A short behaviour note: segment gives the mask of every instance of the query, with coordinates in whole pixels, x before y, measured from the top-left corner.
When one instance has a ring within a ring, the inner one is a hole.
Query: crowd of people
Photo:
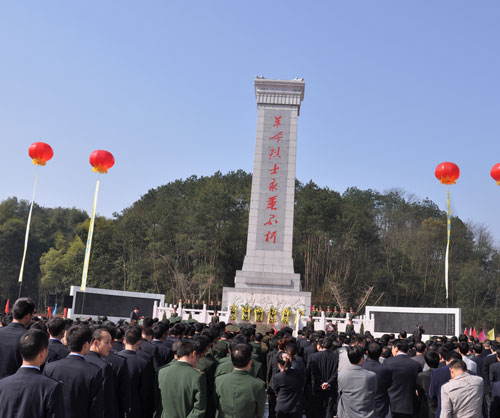
[[[0,318],[0,417],[42,418],[47,417],[88,418],[92,417],[143,418],[161,417],[170,418],[259,418],[264,416],[267,402],[269,418],[296,418],[419,417],[500,417],[500,346],[494,341],[482,341],[463,335],[451,338],[435,337],[422,342],[422,328],[418,326],[413,334],[386,335],[376,339],[369,333],[318,331],[306,326],[295,338],[290,328],[260,332],[256,325],[248,324],[240,327],[218,323],[206,324],[154,319],[133,314],[130,322],[120,321],[115,324],[105,318],[97,321],[36,317],[34,302],[26,297],[16,300],[11,313]]]

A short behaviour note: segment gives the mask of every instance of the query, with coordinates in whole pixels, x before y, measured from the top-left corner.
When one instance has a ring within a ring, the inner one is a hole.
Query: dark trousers
[[[394,413],[392,413],[392,418],[411,418],[414,417],[410,414]]]
[[[291,414],[281,412],[277,412],[276,414],[276,418],[302,418],[302,414],[301,413]]]
[[[332,391],[328,390],[327,391],[317,392],[313,394],[311,409],[311,418],[331,418],[335,416],[337,411],[337,404],[336,393]]]
[[[269,413],[268,417],[271,418],[277,418],[277,416],[275,410],[277,400],[274,391],[269,391],[272,392],[268,394],[268,403]]]

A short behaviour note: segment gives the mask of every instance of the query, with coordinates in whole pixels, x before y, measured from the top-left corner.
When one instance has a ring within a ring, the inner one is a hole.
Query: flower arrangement
[[[262,307],[258,306],[254,308],[254,321],[257,322],[262,322],[264,318],[264,311]]]
[[[289,308],[285,308],[281,313],[281,323],[284,324],[288,324],[290,317],[291,312]]]
[[[248,321],[250,320],[251,310],[250,306],[247,304],[246,304],[242,306],[242,315],[241,319],[244,321]]]
[[[295,315],[295,323],[296,325],[299,318],[300,317],[304,315],[304,311],[300,308],[298,308]]]
[[[275,308],[271,306],[269,309],[268,314],[267,322],[270,323],[274,323],[276,322],[277,312],[276,308]]]
[[[235,321],[237,318],[237,310],[238,312],[237,306],[233,303],[230,307],[230,320]]]

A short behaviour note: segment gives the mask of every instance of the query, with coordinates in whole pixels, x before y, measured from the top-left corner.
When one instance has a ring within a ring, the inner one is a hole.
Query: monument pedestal
[[[274,80],[257,77],[254,84],[257,101],[257,131],[249,217],[247,249],[242,269],[236,272],[235,288],[223,288],[223,307],[229,307],[234,304],[239,308],[243,305],[260,306],[266,311],[272,306],[280,311],[285,308],[300,309],[306,314],[310,312],[311,293],[300,291],[300,275],[294,272],[292,254],[296,160],[297,123],[304,92],[305,84],[303,79],[285,80]]]

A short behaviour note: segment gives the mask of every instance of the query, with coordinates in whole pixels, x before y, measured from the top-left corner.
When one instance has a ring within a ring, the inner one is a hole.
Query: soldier
[[[178,360],[166,367],[160,368],[158,376],[158,383],[161,396],[161,403],[156,415],[165,418],[204,418],[207,405],[207,391],[205,375],[200,372],[196,367],[200,357],[207,348],[207,344],[204,338],[199,338],[194,341],[183,341],[178,348],[176,353]]]
[[[325,314],[325,316],[329,318],[333,317],[333,312],[330,306],[329,307],[328,305],[327,310]]]
[[[230,373],[217,377],[215,383],[215,388],[220,415],[225,417],[256,418],[264,417],[266,396],[265,385],[262,380],[252,377],[248,371],[252,364],[252,349],[250,345],[246,344],[238,344],[231,354],[231,360],[233,364],[234,370]]]
[[[335,306],[334,309],[333,316],[334,318],[338,318],[340,317],[340,313],[337,308],[337,306]]]

